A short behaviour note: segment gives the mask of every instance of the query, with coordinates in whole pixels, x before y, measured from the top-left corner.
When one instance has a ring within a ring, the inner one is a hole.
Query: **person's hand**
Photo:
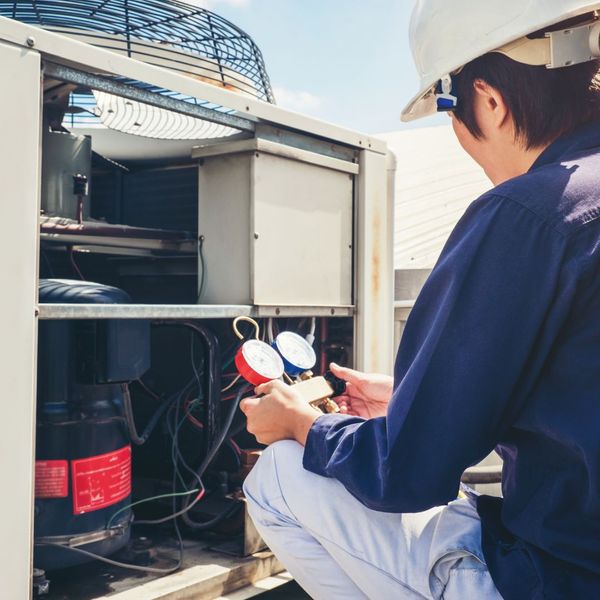
[[[335,363],[330,363],[330,370],[335,376],[347,382],[345,393],[334,399],[340,408],[340,413],[363,417],[367,419],[386,415],[393,389],[393,378],[385,375],[361,372],[340,366]]]
[[[278,380],[275,380],[258,386],[254,389],[257,396],[263,394],[262,397],[244,398],[240,404],[240,408],[247,417],[247,428],[257,439],[261,444],[268,444],[285,439],[294,439],[304,446],[309,431],[313,423],[321,414],[313,408],[290,386]]]

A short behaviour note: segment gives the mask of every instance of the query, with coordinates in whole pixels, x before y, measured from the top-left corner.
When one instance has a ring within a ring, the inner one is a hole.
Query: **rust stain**
[[[200,75],[194,74],[189,74],[190,77],[199,81],[213,85],[217,87],[221,87],[229,91],[235,92],[239,94],[247,95],[238,88],[236,86],[214,79]]]
[[[371,279],[372,293],[375,301],[371,317],[374,331],[379,330],[379,319],[378,302],[381,291],[381,252],[380,248],[381,226],[381,216],[379,212],[375,212],[372,223],[372,272]],[[371,363],[374,368],[379,367],[379,356],[380,350],[377,336],[372,336],[371,345]]]
[[[373,224],[372,251],[372,288],[374,296],[379,296],[381,289],[381,258],[380,245],[381,223],[381,218],[378,212],[374,214],[372,226]]]

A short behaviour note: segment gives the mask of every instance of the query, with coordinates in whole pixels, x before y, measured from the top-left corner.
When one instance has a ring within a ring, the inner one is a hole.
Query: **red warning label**
[[[101,509],[116,503],[125,498],[131,493],[131,447],[127,446],[119,450],[93,457],[71,461],[72,484],[73,490],[73,514],[81,514]]]
[[[35,464],[35,498],[64,498],[68,496],[68,460],[38,460]]]

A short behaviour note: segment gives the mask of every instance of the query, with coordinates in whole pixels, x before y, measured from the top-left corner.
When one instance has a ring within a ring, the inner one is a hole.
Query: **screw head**
[[[36,42],[35,38],[32,36],[28,36],[26,40],[26,43],[28,47],[34,47]]]
[[[259,239],[259,234],[255,232],[254,235],[254,239],[257,240]]]

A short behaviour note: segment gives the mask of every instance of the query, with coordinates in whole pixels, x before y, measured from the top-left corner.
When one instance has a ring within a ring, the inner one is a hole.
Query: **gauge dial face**
[[[245,342],[242,348],[242,352],[244,359],[250,368],[259,375],[264,378],[270,380],[278,379],[283,375],[284,369],[283,361],[277,352],[272,347],[265,343],[257,340],[250,340]]]
[[[285,360],[303,371],[312,369],[316,363],[316,355],[314,350],[310,344],[302,337],[292,332],[282,332],[277,337],[275,343],[277,348]]]

